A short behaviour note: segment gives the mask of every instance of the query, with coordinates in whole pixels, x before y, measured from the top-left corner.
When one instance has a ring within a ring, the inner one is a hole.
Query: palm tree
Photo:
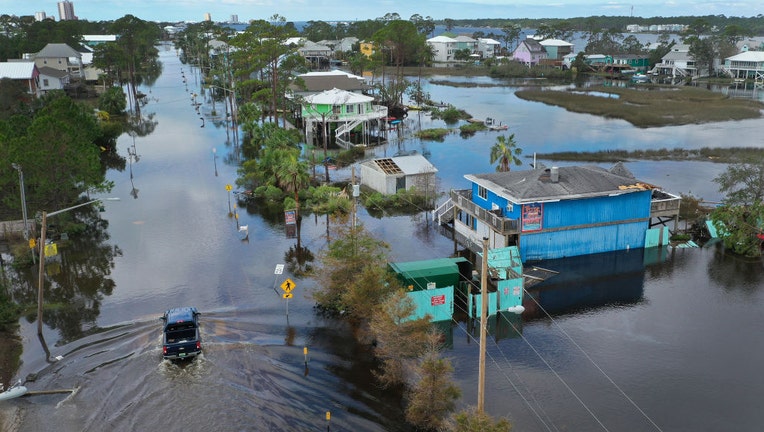
[[[294,197],[299,214],[299,197],[298,192],[309,185],[310,177],[306,162],[298,160],[297,155],[293,152],[283,159],[282,159],[275,171],[276,180],[279,188],[288,193],[294,193]]]
[[[295,152],[290,152],[290,154],[279,163],[275,173],[278,187],[287,193],[293,192],[296,205],[296,223],[297,245],[297,251],[301,250],[300,227],[300,218],[299,191],[309,186],[310,182],[310,176],[307,163],[298,159],[299,155]]]
[[[490,163],[493,164],[499,161],[496,170],[498,172],[510,172],[510,164],[513,163],[517,166],[520,166],[522,162],[519,157],[522,152],[522,149],[518,147],[515,141],[515,135],[512,134],[508,136],[498,136],[494,145],[491,149],[490,158]]]

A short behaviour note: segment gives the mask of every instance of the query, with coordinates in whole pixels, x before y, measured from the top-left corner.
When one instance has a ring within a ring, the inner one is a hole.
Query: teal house
[[[458,257],[409,262],[390,263],[389,268],[397,277],[408,291],[407,295],[417,308],[409,319],[419,319],[429,315],[432,322],[452,321],[454,313],[454,302],[458,296],[467,306],[468,315],[479,318],[482,299],[480,292],[480,278],[473,277],[472,264],[466,258]],[[522,312],[523,286],[522,264],[519,250],[515,245],[505,248],[488,250],[488,315],[495,315],[501,311]]]

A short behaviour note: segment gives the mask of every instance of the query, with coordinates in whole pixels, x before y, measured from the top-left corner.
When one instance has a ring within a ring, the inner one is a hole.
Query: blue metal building
[[[480,239],[488,236],[491,249],[517,245],[523,261],[550,259],[645,247],[647,235],[655,225],[664,224],[670,220],[677,222],[680,198],[663,191],[659,187],[638,181],[622,164],[618,163],[609,170],[596,166],[578,166],[465,175],[472,187],[468,190],[452,191],[448,201],[435,210],[435,216],[442,224],[453,223],[455,240],[474,250],[479,250]],[[658,237],[657,244],[668,245],[668,232],[658,228],[649,238]]]

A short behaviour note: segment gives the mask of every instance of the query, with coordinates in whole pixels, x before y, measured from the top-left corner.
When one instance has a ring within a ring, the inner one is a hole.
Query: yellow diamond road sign
[[[294,282],[289,278],[287,278],[280,286],[286,293],[290,293],[296,286]]]
[[[282,296],[284,299],[289,299],[293,297],[293,294],[289,293],[286,293],[282,294]]]

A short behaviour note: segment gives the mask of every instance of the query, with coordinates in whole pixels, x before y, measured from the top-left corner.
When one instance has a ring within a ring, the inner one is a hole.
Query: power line
[[[603,376],[620,392],[622,396],[628,400],[635,408],[638,412],[642,414],[655,429],[662,432],[662,429],[637,405],[635,401],[624,392],[621,388],[591,357],[552,317],[541,305],[537,300],[524,289],[523,290],[545,314],[559,331],[582,353]]]

